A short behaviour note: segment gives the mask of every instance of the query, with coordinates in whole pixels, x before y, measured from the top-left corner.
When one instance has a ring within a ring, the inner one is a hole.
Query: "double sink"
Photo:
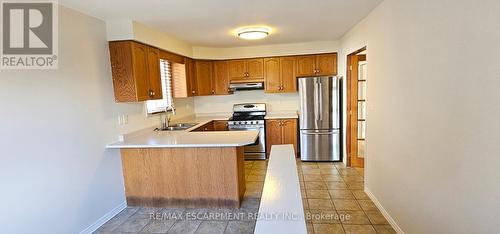
[[[162,128],[156,128],[155,131],[179,131],[188,129],[197,125],[199,123],[177,123],[179,124],[174,124],[168,127]]]

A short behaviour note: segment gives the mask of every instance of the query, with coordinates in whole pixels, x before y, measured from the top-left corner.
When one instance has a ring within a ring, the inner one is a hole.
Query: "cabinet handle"
[[[212,90],[212,94],[215,94],[215,92],[216,91]]]
[[[192,90],[192,94],[195,94],[196,93],[195,90]]]

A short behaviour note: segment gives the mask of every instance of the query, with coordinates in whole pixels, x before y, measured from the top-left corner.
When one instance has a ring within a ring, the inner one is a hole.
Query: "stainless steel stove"
[[[229,119],[228,124],[229,131],[259,130],[259,136],[255,144],[249,145],[244,147],[244,151],[245,159],[249,160],[255,160],[259,159],[264,160],[266,159],[265,127],[265,122],[264,118],[266,114],[266,105],[263,103],[246,103],[242,104],[237,104],[233,105],[233,116]]]

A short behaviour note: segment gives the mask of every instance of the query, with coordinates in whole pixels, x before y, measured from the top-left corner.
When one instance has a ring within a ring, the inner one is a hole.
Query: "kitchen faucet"
[[[173,106],[174,105],[167,105],[165,108],[165,115],[163,124],[163,128],[165,129],[169,127],[170,125],[171,116],[170,118],[168,115],[168,111],[170,110],[173,116],[174,114],[175,116],[175,110]]]

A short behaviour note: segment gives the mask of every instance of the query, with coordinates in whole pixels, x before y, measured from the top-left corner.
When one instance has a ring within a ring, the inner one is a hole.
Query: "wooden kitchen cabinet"
[[[193,59],[189,58],[185,58],[184,64],[185,62],[186,82],[187,86],[188,94],[189,97],[198,95],[197,94],[196,78],[195,73],[195,62]]]
[[[266,84],[265,87],[265,92],[270,93],[296,92],[297,88],[295,72],[295,57],[277,57],[273,58],[268,58],[264,59],[264,72]]]
[[[231,94],[229,87],[228,70],[228,66],[227,61],[196,60],[195,61],[194,69],[195,71],[195,78],[196,87],[195,96],[221,95]]]
[[[281,85],[282,87],[281,92],[297,92],[297,82],[295,69],[296,65],[296,58],[294,57],[282,57],[280,58],[281,80]]]
[[[217,131],[226,131],[230,130],[228,128],[228,121],[226,120],[214,120],[213,122],[214,130]]]
[[[202,96],[211,95],[215,93],[215,91],[213,88],[213,61],[200,60],[196,60],[195,63],[195,73],[196,91],[196,95],[198,96]]]
[[[299,77],[307,76],[330,75],[337,75],[337,53],[331,53],[327,54],[323,54],[300,56],[296,56],[296,76]]]
[[[229,60],[227,61],[228,67],[228,75],[230,80],[240,80],[245,78],[246,76],[246,69],[245,60],[243,59],[239,60]]]
[[[110,60],[112,69],[113,85],[116,102],[138,102],[147,100],[162,99],[161,80],[159,62],[159,49],[132,41],[113,41],[109,42]]]
[[[246,59],[246,65],[247,79],[256,80],[264,79],[264,72],[263,59],[261,58],[257,58],[259,59]]]
[[[276,93],[281,91],[281,84],[282,86],[281,78],[280,59],[278,58],[267,58],[265,59],[264,60],[264,64],[265,84],[265,92],[272,93]]]
[[[260,58],[254,59],[245,59],[229,60],[227,61],[228,69],[228,75],[230,81],[253,80],[264,80],[264,59]]]
[[[298,140],[297,119],[267,119],[266,122],[266,148],[268,155],[270,154],[271,146],[281,144],[293,144],[295,152],[298,156]]]
[[[191,131],[228,131],[228,121],[226,120],[213,120]]]
[[[214,93],[212,94],[219,95],[225,95],[230,94],[229,85],[228,72],[228,68],[227,61],[215,61],[214,64],[214,75],[213,86]]]

